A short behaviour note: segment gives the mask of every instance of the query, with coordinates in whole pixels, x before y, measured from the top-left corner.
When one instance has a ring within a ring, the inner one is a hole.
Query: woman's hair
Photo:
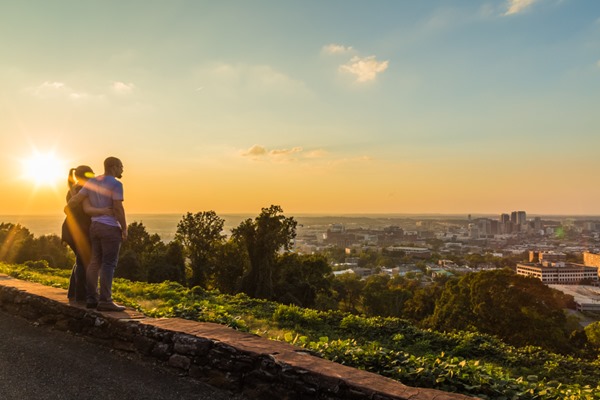
[[[81,180],[83,185],[89,178],[94,177],[94,173],[91,167],[85,165],[81,165],[76,168],[71,168],[69,171],[68,180],[68,184],[69,190]]]

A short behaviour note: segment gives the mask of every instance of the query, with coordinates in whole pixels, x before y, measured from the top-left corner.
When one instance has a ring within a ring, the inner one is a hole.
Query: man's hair
[[[118,165],[121,163],[120,159],[119,159],[115,157],[109,157],[104,160],[104,169],[107,170],[111,167],[114,166]]]

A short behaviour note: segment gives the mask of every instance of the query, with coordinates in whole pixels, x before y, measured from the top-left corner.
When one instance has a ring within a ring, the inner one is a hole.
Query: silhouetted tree
[[[318,294],[331,296],[331,267],[324,256],[316,255],[300,255],[293,253],[285,253],[277,261],[273,276],[275,296],[277,301],[288,304],[295,304],[304,307],[315,307]]]
[[[293,217],[285,217],[280,206],[272,205],[268,208],[263,208],[260,214],[253,220],[248,218],[232,231],[234,240],[241,244],[248,254],[250,268],[247,274],[242,278],[242,291],[251,296],[259,298],[272,299],[274,295],[273,282],[273,268],[275,264],[277,255],[280,250],[289,250],[296,235],[296,222]]]
[[[27,260],[32,260],[27,253],[28,249],[24,245],[28,240],[32,240],[33,236],[28,229],[19,224],[7,223],[0,223],[0,261],[4,261],[10,263],[21,263]]]
[[[62,242],[61,238],[53,234],[48,235],[43,235],[37,238],[31,237],[27,238],[24,243],[19,256],[21,262],[28,260],[46,260],[51,267],[60,268],[71,268],[74,262],[74,254],[66,244]]]
[[[214,270],[214,286],[223,293],[231,294],[235,294],[239,292],[241,288],[241,280],[245,271],[249,271],[249,260],[246,251],[241,244],[237,241],[231,239],[216,247],[216,255],[218,262]]]
[[[171,281],[185,284],[185,260],[183,246],[178,241],[172,241],[165,245],[161,243],[147,258],[147,272],[148,282],[153,283],[157,283],[165,281]]]
[[[192,275],[189,281],[190,286],[201,286],[206,288],[217,265],[217,250],[224,241],[225,237],[223,233],[224,220],[218,216],[214,211],[206,211],[193,214],[188,212],[177,225],[177,231],[175,236],[175,240],[180,242],[183,246],[185,254],[190,260]]]
[[[143,223],[139,222],[134,222],[128,225],[128,238],[123,243],[121,247],[118,265],[115,271],[115,276],[137,281],[148,281],[148,262],[150,257],[162,244],[159,235],[148,233]]]

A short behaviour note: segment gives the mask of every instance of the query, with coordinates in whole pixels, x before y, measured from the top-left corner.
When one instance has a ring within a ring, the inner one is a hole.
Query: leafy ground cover
[[[113,286],[115,299],[152,317],[176,317],[224,324],[239,330],[255,333],[266,338],[285,341],[305,348],[322,357],[346,365],[384,375],[411,386],[428,387],[491,399],[600,399],[600,360],[586,360],[555,354],[536,347],[514,348],[491,336],[469,332],[446,333],[420,329],[401,319],[377,317],[370,318],[337,311],[319,311],[254,299],[242,294],[232,296],[204,290],[198,287],[188,288],[173,282],[154,284],[116,279]],[[0,272],[22,279],[62,288],[67,288],[70,271],[49,268],[42,262],[30,262],[25,265],[0,264]]]

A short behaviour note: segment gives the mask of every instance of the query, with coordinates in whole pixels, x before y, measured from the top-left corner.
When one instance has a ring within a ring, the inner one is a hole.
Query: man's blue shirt
[[[100,175],[100,176],[90,179],[81,190],[81,192],[88,197],[91,205],[96,208],[112,208],[114,200],[119,201],[123,201],[124,199],[122,183],[112,176],[108,175]],[[92,217],[92,221],[99,222],[108,225],[120,227],[119,223],[114,216],[108,215],[98,216]]]

